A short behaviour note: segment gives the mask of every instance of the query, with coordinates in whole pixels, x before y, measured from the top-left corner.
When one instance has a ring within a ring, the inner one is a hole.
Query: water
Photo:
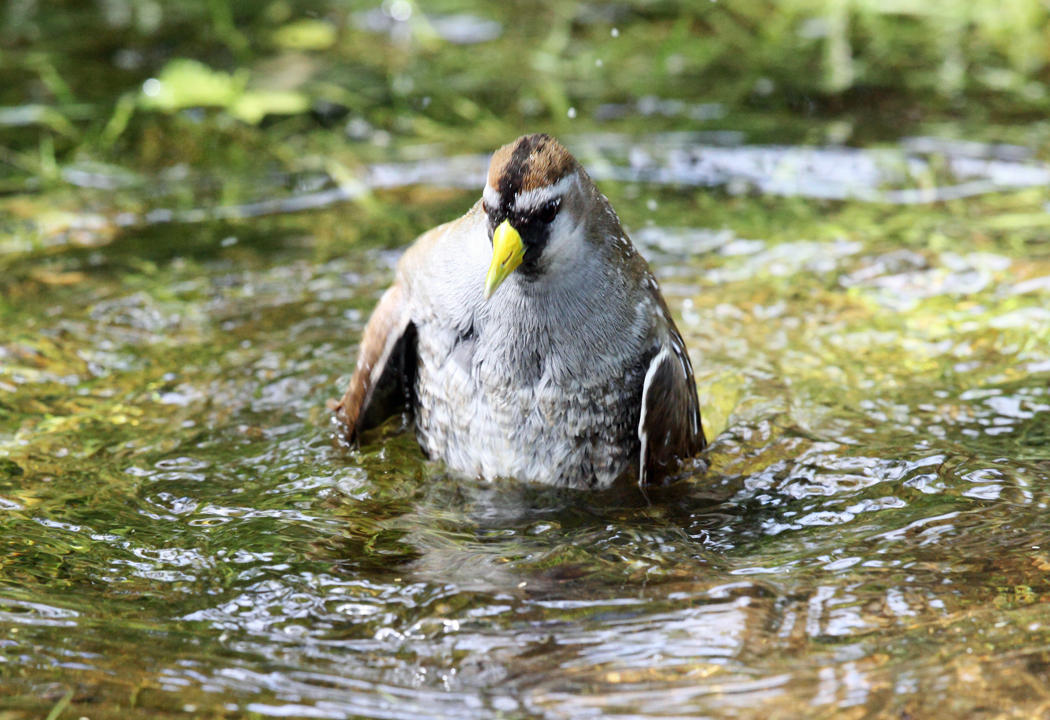
[[[847,147],[840,117],[796,116],[679,85],[671,72],[628,103],[615,83],[572,99],[578,119],[546,119],[600,182],[654,268],[693,357],[708,437],[708,471],[644,493],[630,488],[592,494],[457,477],[423,460],[413,438],[388,428],[356,452],[337,448],[325,401],[342,393],[365,321],[408,239],[474,203],[487,149],[512,138],[533,90],[499,122],[443,93],[439,73],[482,56],[511,69],[500,42],[511,30],[547,40],[527,62],[544,68],[564,28],[600,81],[624,46],[662,28],[597,5],[565,21],[450,11],[408,33],[415,4],[348,10],[348,55],[303,55],[302,46],[340,42],[308,24],[295,26],[297,50],[244,50],[252,73],[310,78],[351,68],[364,98],[386,86],[362,70],[370,61],[400,64],[402,99],[361,101],[332,130],[321,112],[251,125],[219,111],[135,112],[122,132],[112,131],[115,99],[159,72],[161,62],[92,50],[83,69],[51,45],[74,31],[60,22],[38,52],[73,89],[60,106],[76,132],[41,141],[62,124],[40,109],[0,115],[9,142],[0,212],[0,716],[35,717],[563,718],[1042,717],[1050,706],[1050,585],[1050,253],[1047,249],[1046,128],[1039,124],[924,121],[864,127]],[[214,64],[239,41],[227,27],[222,52],[211,49],[222,3],[203,14],[200,53]],[[143,53],[139,37],[171,34],[185,18],[166,10],[154,29],[126,26],[128,53]],[[87,14],[85,22],[119,24],[121,3]],[[106,88],[87,81],[114,63],[125,63]],[[507,90],[497,82],[464,71],[457,82]],[[278,3],[260,23],[292,24]],[[294,85],[311,94],[336,93],[331,83]],[[557,86],[535,92],[557,110]],[[137,4],[127,23],[151,21]],[[388,119],[392,102],[410,129]],[[44,92],[8,67],[23,88]],[[392,58],[361,60],[379,47]]]

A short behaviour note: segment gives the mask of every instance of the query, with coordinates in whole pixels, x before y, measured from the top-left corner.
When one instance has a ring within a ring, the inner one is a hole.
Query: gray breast
[[[453,330],[436,321],[419,325],[416,428],[419,441],[430,458],[442,460],[453,469],[487,478],[510,477],[528,481],[575,487],[606,486],[633,468],[638,452],[637,426],[646,361],[641,345],[641,329],[626,325],[611,337],[608,326],[599,334],[584,327],[600,324],[584,316],[579,324],[550,306],[549,294],[541,308],[517,288],[490,304],[480,305],[468,331]]]

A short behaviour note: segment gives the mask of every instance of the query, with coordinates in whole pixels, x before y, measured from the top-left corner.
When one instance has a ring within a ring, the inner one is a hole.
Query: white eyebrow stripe
[[[518,193],[515,197],[514,206],[516,211],[520,213],[541,207],[552,200],[561,197],[575,180],[575,173],[570,173],[554,184],[550,186],[536,188],[528,191]]]
[[[500,203],[499,200],[499,195],[497,191],[489,185],[487,183],[483,191],[483,200],[486,205],[492,208],[498,207]]]

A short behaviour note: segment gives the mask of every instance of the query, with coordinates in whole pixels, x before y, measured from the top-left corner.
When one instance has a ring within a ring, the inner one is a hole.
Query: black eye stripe
[[[501,223],[505,220],[509,220],[512,226],[524,233],[528,227],[548,225],[552,223],[556,217],[562,203],[562,197],[556,197],[546,202],[542,205],[517,209],[509,202],[503,201],[497,206],[492,206],[486,201],[482,202],[483,209],[488,218],[490,233]]]
[[[560,207],[561,201],[560,199],[556,199],[549,202],[539,209],[535,214],[536,217],[543,222],[548,223],[553,221]]]
[[[556,198],[540,206],[519,210],[511,215],[514,222],[523,224],[531,222],[537,222],[549,223],[553,221],[557,214],[560,208],[561,202],[561,198]]]

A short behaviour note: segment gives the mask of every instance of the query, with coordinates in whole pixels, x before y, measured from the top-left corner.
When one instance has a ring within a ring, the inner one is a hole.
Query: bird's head
[[[568,260],[582,250],[578,218],[582,217],[582,184],[590,182],[574,157],[555,139],[545,134],[534,134],[521,137],[497,150],[492,157],[483,194],[483,207],[487,217],[489,237],[493,247],[493,257],[486,277],[485,294],[486,299],[515,271],[528,278],[536,278],[554,267],[568,265]]]

